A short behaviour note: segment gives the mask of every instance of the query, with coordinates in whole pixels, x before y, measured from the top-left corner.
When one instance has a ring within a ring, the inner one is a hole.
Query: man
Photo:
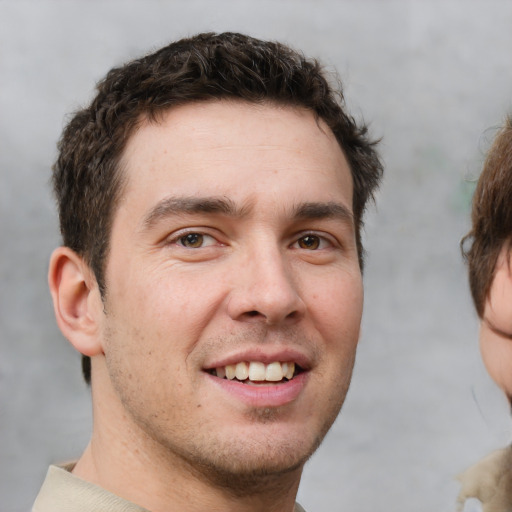
[[[469,269],[470,286],[476,310],[481,320],[479,337],[482,356],[488,372],[512,404],[512,210],[512,118],[509,118],[498,134],[488,155],[474,194],[472,214],[472,228],[466,238],[471,243],[466,252]],[[459,500],[461,509],[466,502],[464,510],[482,510],[486,512],[504,512],[512,510],[512,448],[510,447],[496,451],[469,469],[460,477],[462,484]]]
[[[153,54],[109,72],[90,107],[78,112],[64,131],[53,175],[64,243],[50,258],[49,281],[59,328],[83,357],[84,376],[92,388],[94,425],[90,443],[76,463],[62,468],[52,466],[34,507],[34,511],[150,510],[154,512],[217,510],[292,512],[304,463],[316,449],[339,412],[349,385],[359,333],[363,296],[361,276],[363,253],[360,234],[364,209],[382,175],[381,164],[364,127],[358,127],[343,109],[340,95],[329,86],[318,64],[282,45],[231,33],[204,34],[172,44]]]

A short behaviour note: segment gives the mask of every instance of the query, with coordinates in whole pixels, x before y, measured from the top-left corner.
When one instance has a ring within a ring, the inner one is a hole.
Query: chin
[[[195,467],[200,468],[201,476],[216,487],[222,488],[233,496],[244,496],[255,495],[263,491],[268,492],[273,487],[280,488],[286,480],[294,482],[299,480],[304,465],[310,455],[290,458],[290,453],[286,459],[279,460],[274,457],[268,458],[264,455],[256,460],[246,460],[241,464],[224,464],[214,461],[203,461]]]
[[[274,485],[278,486],[288,479],[292,482],[298,481],[304,465],[319,445],[324,436],[311,439],[289,436],[278,435],[259,440],[255,439],[256,436],[246,432],[246,436],[236,438],[232,436],[229,442],[217,442],[214,449],[210,450],[207,456],[202,452],[197,452],[188,459],[189,464],[201,479],[206,479],[215,486],[222,488],[235,496],[256,494],[263,489],[267,490]]]

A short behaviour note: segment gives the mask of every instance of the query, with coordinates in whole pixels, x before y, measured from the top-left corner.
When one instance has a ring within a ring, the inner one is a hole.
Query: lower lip
[[[235,380],[221,379],[212,375],[206,374],[213,384],[221,388],[224,392],[228,393],[248,405],[254,407],[276,407],[283,406],[297,399],[305,385],[307,378],[308,372],[302,372],[291,380],[278,384],[260,384],[256,385],[244,384]]]

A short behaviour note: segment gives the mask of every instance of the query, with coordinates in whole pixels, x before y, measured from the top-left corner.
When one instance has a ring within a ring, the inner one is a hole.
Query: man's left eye
[[[297,245],[298,243],[299,248],[307,250],[314,250],[321,249],[326,247],[327,243],[322,237],[315,235],[308,234],[302,237],[297,240]]]
[[[211,236],[200,233],[189,233],[178,238],[177,242],[182,246],[188,248],[200,248],[208,246],[215,244],[215,239]]]

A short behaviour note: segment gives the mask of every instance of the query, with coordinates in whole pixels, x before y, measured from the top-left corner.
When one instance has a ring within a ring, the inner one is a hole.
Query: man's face
[[[349,385],[360,328],[363,294],[352,216],[352,181],[348,164],[331,131],[306,110],[220,101],[182,106],[169,111],[159,123],[144,123],[129,141],[121,162],[128,181],[114,219],[106,278],[107,290],[103,334],[106,367],[114,392],[110,395],[123,412],[125,426],[148,454],[152,450],[220,475],[274,474],[302,466],[324,436],[339,412]]]

